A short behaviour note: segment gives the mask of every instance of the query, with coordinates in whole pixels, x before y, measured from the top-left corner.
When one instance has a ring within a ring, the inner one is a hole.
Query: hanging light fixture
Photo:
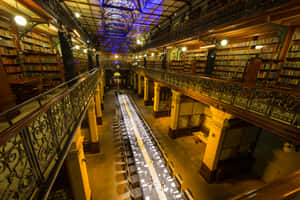
[[[83,52],[86,53],[87,53],[87,49],[84,49]]]
[[[79,45],[75,45],[75,49],[79,50],[80,49]]]
[[[80,15],[77,11],[75,14],[76,19],[77,18],[81,17],[80,16]]]
[[[221,41],[221,45],[224,46],[226,46],[228,44],[228,40],[224,39]]]
[[[14,19],[17,24],[21,26],[25,26],[27,23],[26,17],[25,19],[23,16],[19,16],[19,14],[17,17],[16,15]]]
[[[118,55],[115,55],[115,58],[118,58]]]
[[[256,45],[258,46],[254,46],[256,47],[254,48],[258,50],[263,48],[264,46],[261,45]]]

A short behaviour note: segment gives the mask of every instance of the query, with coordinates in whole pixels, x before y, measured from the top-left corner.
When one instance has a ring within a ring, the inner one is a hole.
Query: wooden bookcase
[[[248,40],[236,43],[232,43],[224,47],[220,46],[217,51],[216,56],[215,64],[213,74],[219,77],[224,78],[239,80],[243,80],[248,62],[251,58],[258,57],[263,60],[263,64],[260,71],[257,76],[261,80],[276,80],[275,75],[270,69],[275,70],[275,69],[280,70],[279,66],[273,64],[275,59],[276,61],[278,54],[279,42],[278,38],[274,36],[275,37],[270,37],[260,38],[257,40]],[[263,48],[259,49],[255,49],[255,46],[257,46],[262,44]]]
[[[21,57],[21,61],[23,65],[23,69],[22,70],[25,78],[37,77],[41,78],[43,90],[47,90],[54,87],[59,84],[62,83],[63,79],[61,71],[63,70],[58,60],[59,56],[55,52],[53,48],[51,36],[42,33],[32,32],[34,31],[28,33],[24,36],[20,42],[23,55],[19,57]]]
[[[293,87],[299,87],[300,71],[300,32],[299,30],[294,33],[291,44],[284,63],[280,72],[280,76],[279,81],[280,85],[284,86]]]
[[[9,81],[13,80],[22,79],[23,75],[22,70],[20,64],[20,60],[18,54],[16,40],[17,35],[13,33],[10,26],[9,27],[8,23],[6,27],[2,26],[0,28],[0,53],[3,65],[8,77]]]
[[[207,62],[207,58],[208,50],[206,49],[198,49],[194,50],[188,50],[185,54],[184,72],[199,73],[204,73]]]

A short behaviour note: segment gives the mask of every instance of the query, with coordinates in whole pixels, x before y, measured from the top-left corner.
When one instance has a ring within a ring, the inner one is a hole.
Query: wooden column
[[[149,98],[149,86],[150,88],[149,83],[149,78],[145,77],[144,78],[144,104],[145,106],[153,104],[152,103],[152,102]]]
[[[64,66],[63,64],[64,68],[65,81],[71,80],[72,79],[76,76],[76,72],[73,54],[72,47],[72,42],[69,34],[64,32],[58,31],[59,38],[61,46],[62,55]]]
[[[260,58],[251,58],[250,61],[249,66],[248,64],[247,69],[244,81],[244,85],[249,86],[254,86],[256,85],[257,75],[259,73],[262,63],[262,59]]]
[[[91,189],[89,183],[88,175],[86,165],[86,161],[83,149],[83,144],[82,146],[83,138],[84,138],[81,134],[80,127],[79,127],[65,162],[69,179],[70,184],[73,195],[74,200],[90,200],[91,198]]]

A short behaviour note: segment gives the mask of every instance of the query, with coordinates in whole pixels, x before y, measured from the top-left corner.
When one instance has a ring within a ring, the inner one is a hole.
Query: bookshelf
[[[75,50],[74,48],[73,53],[75,64],[75,66],[77,74],[80,74],[85,72],[88,71],[88,57],[87,53],[83,53],[83,52],[79,50]]]
[[[10,81],[16,80],[24,77],[23,76],[23,75],[18,54],[16,43],[16,35],[14,34],[9,26],[5,27],[0,27],[0,52],[2,63],[7,74],[9,82]]]
[[[183,60],[172,60],[170,64],[170,69],[174,71],[184,71],[184,64],[185,64]]]
[[[25,78],[30,78],[34,77],[42,79],[42,89],[47,90],[54,87],[62,82],[63,78],[61,74],[62,68],[58,61],[58,55],[54,51],[52,47],[52,38],[48,35],[43,33],[29,32],[24,36],[20,42],[23,55],[20,56],[20,59],[23,65],[22,70]]]
[[[217,51],[215,63],[214,70],[213,74],[219,77],[238,80],[243,80],[244,76],[248,62],[251,58],[258,57],[263,60],[263,64],[257,76],[258,80],[276,80],[275,75],[278,73],[273,70],[279,70],[279,66],[274,64],[274,60],[276,60],[278,55],[279,41],[277,37],[268,37],[256,40],[251,40],[235,43],[230,44],[224,47],[220,46]],[[260,49],[255,49],[255,44],[256,46],[260,45],[264,47]],[[269,72],[271,68],[273,71]]]
[[[184,72],[200,73],[204,73],[207,61],[207,57],[208,51],[207,49],[198,49],[196,50],[190,50],[186,52],[185,57]]]
[[[280,85],[284,86],[293,87],[299,87],[300,71],[300,32],[298,31],[294,33],[290,47],[286,57],[286,59],[280,72],[280,76],[279,81]]]

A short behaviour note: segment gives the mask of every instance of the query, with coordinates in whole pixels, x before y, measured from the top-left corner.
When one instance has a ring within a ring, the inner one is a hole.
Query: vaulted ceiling
[[[80,16],[77,20],[81,25],[93,39],[94,45],[98,47],[102,50],[109,51],[114,53],[119,52],[127,52],[134,48],[138,38],[145,38],[155,26],[157,26],[165,20],[167,20],[177,12],[181,8],[185,5],[188,0],[62,0],[66,7],[74,14],[79,12]]]

